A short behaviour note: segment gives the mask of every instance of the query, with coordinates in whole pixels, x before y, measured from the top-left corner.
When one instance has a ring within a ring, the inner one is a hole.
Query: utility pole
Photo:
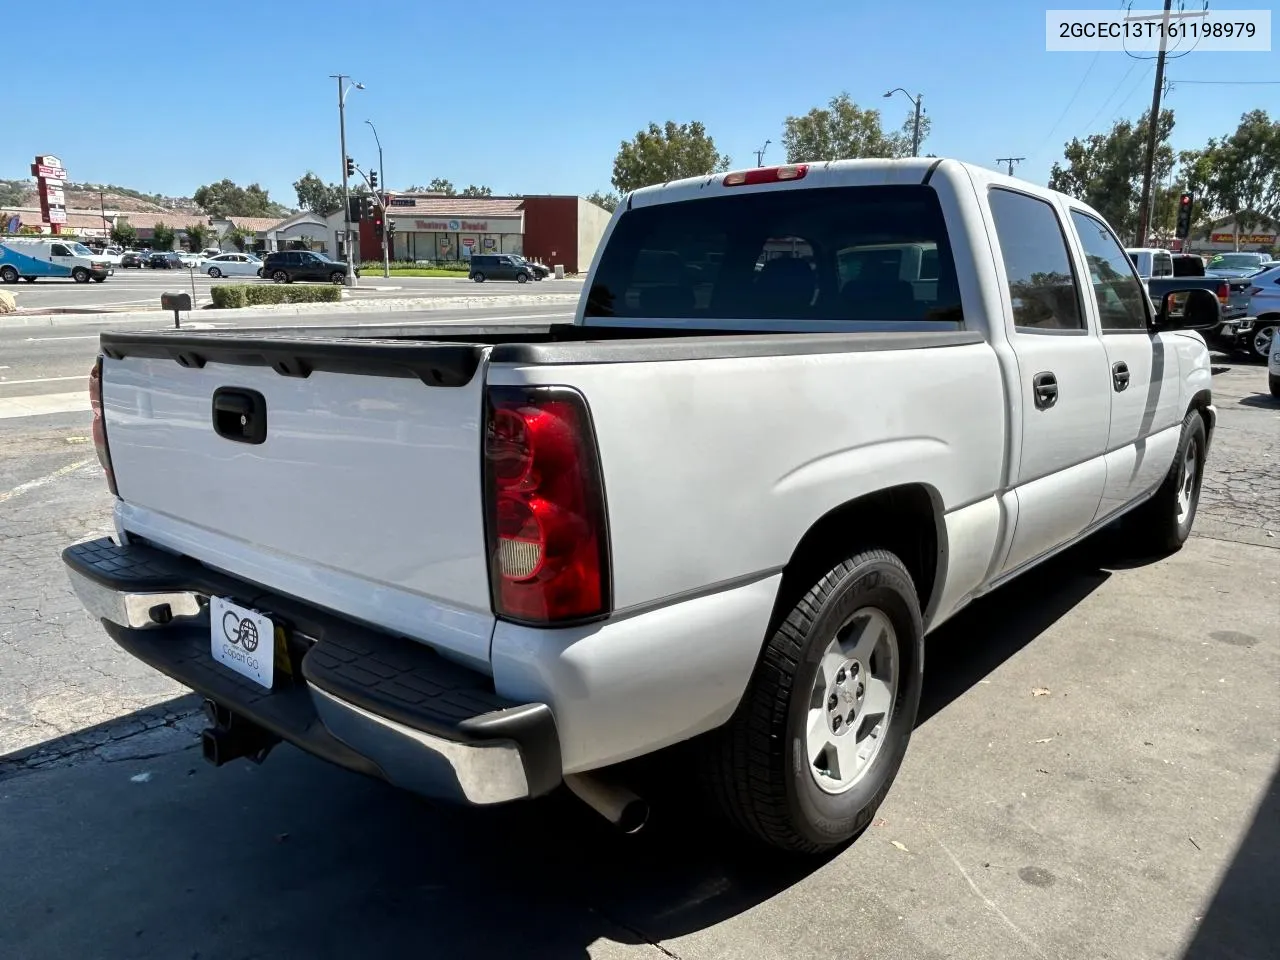
[[[1007,163],[1007,174],[1012,177],[1014,165],[1026,159],[1025,157],[1010,157],[1006,158],[997,158],[996,163]]]
[[[1161,100],[1163,90],[1167,43],[1170,21],[1188,18],[1208,16],[1205,11],[1171,13],[1171,0],[1164,0],[1162,13],[1158,15],[1125,17],[1126,22],[1161,21],[1159,46],[1143,171],[1143,183],[1140,201],[1136,247],[1146,246],[1150,219],[1152,186]]]
[[[757,157],[757,167],[762,167],[764,154],[771,142],[770,140],[766,140],[760,150],[754,151]]]
[[[362,83],[354,82],[344,89],[344,81],[351,79],[346,75],[329,75],[337,80],[339,96],[338,100],[340,124],[340,147],[342,155],[342,180],[346,273],[346,286],[355,286],[354,259],[355,252],[351,232],[348,174],[348,157],[345,144],[345,98],[353,85],[356,89],[365,89]]]
[[[922,94],[912,95],[903,88],[899,87],[884,93],[883,98],[891,98],[894,93],[901,92],[913,102],[915,108],[914,116],[912,143],[912,156],[917,158],[921,137]]]
[[[374,190],[375,199],[382,209],[383,217],[382,246],[384,278],[389,278],[389,228],[390,222],[387,213],[386,204],[383,199],[386,194],[380,194]],[[378,149],[379,161],[379,171],[378,178],[382,192],[388,190],[383,165],[383,152],[378,134],[374,125],[371,120],[366,119],[365,123],[369,125],[374,134]]]

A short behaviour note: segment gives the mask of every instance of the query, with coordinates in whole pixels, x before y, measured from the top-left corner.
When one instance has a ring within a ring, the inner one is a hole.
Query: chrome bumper
[[[472,805],[498,804],[544,793],[560,779],[558,741],[553,749],[535,749],[536,757],[524,756],[518,732],[540,727],[526,742],[545,747],[554,734],[554,721],[546,704],[523,704],[465,719],[458,724],[459,740],[408,726],[311,683],[301,684],[309,696],[311,709],[297,719],[295,731],[280,721],[280,711],[274,711],[270,723],[255,715],[255,704],[274,701],[278,690],[263,697],[261,689],[236,702],[240,681],[227,670],[224,683],[221,670],[208,655],[208,665],[193,673],[182,665],[190,663],[196,643],[208,647],[205,613],[210,593],[196,590],[134,591],[117,589],[83,573],[68,561],[68,575],[74,591],[91,615],[107,623],[109,633],[131,653],[204,696],[309,751],[333,759],[313,747],[316,734],[308,729],[316,716],[332,738],[374,766],[387,782],[424,796]],[[217,690],[202,682],[211,672],[220,685]],[[173,641],[173,663],[165,662],[171,634]],[[512,740],[485,732],[511,730]],[[306,703],[293,687],[293,704]],[[147,656],[137,652],[145,645]]]

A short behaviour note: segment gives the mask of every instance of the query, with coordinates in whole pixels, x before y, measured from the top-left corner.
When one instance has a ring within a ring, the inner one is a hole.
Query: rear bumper
[[[495,695],[489,678],[445,660],[420,643],[380,632],[145,545],[120,546],[106,538],[70,546],[63,554],[73,588],[91,614],[101,620],[110,636],[126,651],[207,698],[318,757],[429,797],[473,805],[487,805],[541,795],[555,788],[563,777],[556,719],[546,703],[516,703]],[[211,655],[208,602],[210,596],[224,597],[266,613],[284,631],[274,686],[270,691],[218,664]]]

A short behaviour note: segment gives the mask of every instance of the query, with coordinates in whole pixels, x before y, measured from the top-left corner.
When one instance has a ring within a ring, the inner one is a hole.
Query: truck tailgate
[[[165,545],[157,530],[177,531],[169,545],[231,573],[364,619],[393,622],[410,634],[475,657],[492,624],[482,511],[481,426],[486,348],[474,346],[469,360],[458,366],[459,345],[440,345],[449,362],[432,367],[428,345],[361,344],[340,364],[331,344],[311,358],[303,348],[264,340],[231,349],[229,339],[154,336],[104,335],[103,398],[108,443],[122,505],[119,515],[143,528],[135,531]],[[236,434],[237,427],[253,433],[237,412],[247,402],[251,420],[263,406],[267,425],[260,442]],[[474,644],[451,642],[449,608],[464,616]]]

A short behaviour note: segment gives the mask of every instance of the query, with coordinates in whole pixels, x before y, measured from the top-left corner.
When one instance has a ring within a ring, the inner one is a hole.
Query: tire
[[[262,278],[263,276],[263,270],[262,268],[258,268],[256,272],[256,274],[258,278]]]
[[[483,283],[485,280],[485,276],[482,272],[477,272],[472,275],[472,279],[477,283]]]
[[[1247,341],[1247,349],[1252,358],[1265,364],[1269,358],[1272,343],[1280,326],[1280,321],[1273,317],[1269,317],[1264,321],[1257,321],[1253,330],[1249,333]]]
[[[518,283],[523,284],[527,282],[529,278],[527,274],[523,273],[519,273],[516,278]]]
[[[331,282],[336,285],[341,285],[345,284],[346,278],[346,274],[343,272],[335,271],[331,273],[329,278]]]
[[[101,283],[105,281],[106,277],[99,277],[95,276],[90,279],[97,283]]]
[[[1280,375],[1273,374],[1269,374],[1269,389],[1272,396],[1275,397],[1280,398]]]
[[[207,272],[210,278],[214,279],[218,279],[222,277],[222,274],[219,268],[215,267],[210,267]]]
[[[24,276],[22,279],[26,282],[31,283],[35,283],[38,278],[33,276]]]
[[[1156,554],[1166,554],[1178,551],[1189,537],[1197,513],[1205,462],[1207,440],[1204,421],[1196,410],[1191,410],[1184,419],[1174,460],[1166,477],[1154,496],[1133,513],[1132,539],[1139,550]]]
[[[85,268],[77,267],[72,272],[72,278],[74,282],[83,284],[88,282],[90,278],[90,274]]]
[[[276,283],[285,283],[289,282],[288,274],[282,270],[277,270],[272,273],[272,280]]]
[[[821,576],[789,610],[767,642],[754,675],[732,720],[705,740],[706,755],[698,765],[716,802],[732,824],[774,847],[793,852],[818,853],[848,842],[870,823],[901,765],[916,719],[923,677],[923,625],[914,583],[899,558],[884,550],[866,550],[849,557]],[[831,648],[845,627],[855,627],[863,616],[872,616],[880,642],[860,670],[833,667]],[[872,751],[848,783],[841,783],[832,752],[842,736],[854,736],[854,730],[864,730],[863,749]],[[866,708],[877,694],[888,710],[855,719],[852,727],[836,714]],[[886,665],[897,680],[893,692],[872,691],[872,681],[880,684]],[[868,677],[867,699],[858,701],[860,688],[847,686],[859,676]],[[812,742],[831,741],[810,761]],[[817,739],[810,738],[811,721],[816,723]]]
[[[0,269],[0,282],[7,284],[16,284],[19,279],[19,275],[16,269],[11,266],[6,266]]]

